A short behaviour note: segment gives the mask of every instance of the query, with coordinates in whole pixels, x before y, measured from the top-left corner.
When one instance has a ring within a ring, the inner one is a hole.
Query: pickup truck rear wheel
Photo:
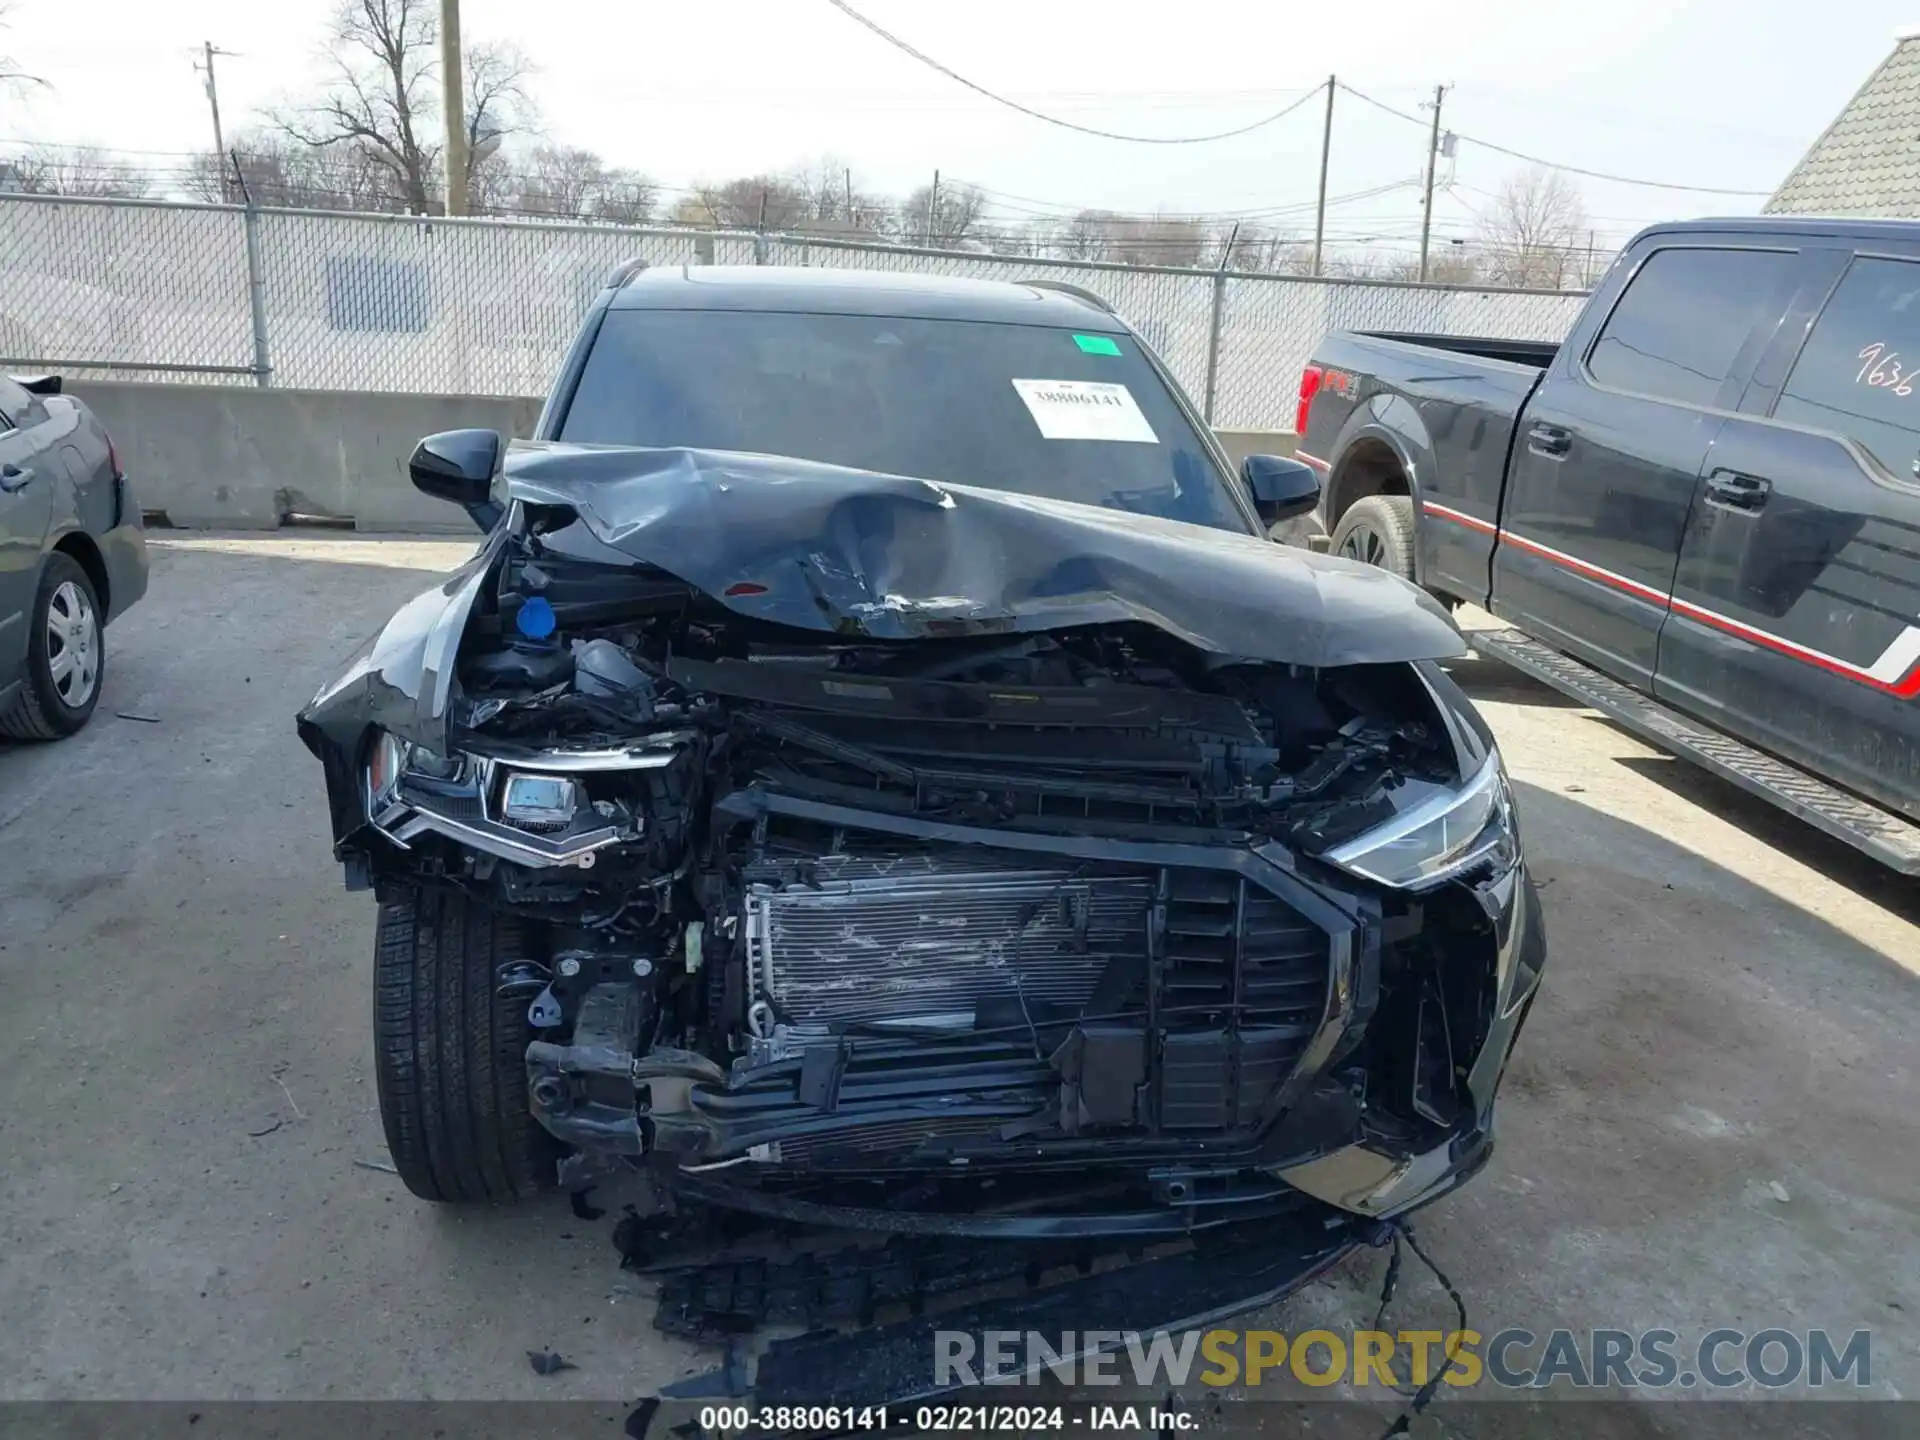
[[[524,997],[502,998],[496,994],[499,967],[528,956],[519,924],[454,894],[423,889],[379,908],[375,961],[375,1069],[380,1110],[390,1154],[403,1183],[422,1199],[453,1202],[502,1202],[528,1197],[554,1183],[558,1145],[529,1114],[524,1052],[531,1037]]]
[[[1331,544],[1333,553],[1389,570],[1410,581],[1414,579],[1414,517],[1411,497],[1375,494],[1356,501],[1341,517],[1335,529]]]

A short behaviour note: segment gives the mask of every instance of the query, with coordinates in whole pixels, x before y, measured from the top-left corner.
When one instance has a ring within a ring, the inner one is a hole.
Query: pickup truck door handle
[[[1568,455],[1571,449],[1572,433],[1564,428],[1539,422],[1529,429],[1527,437],[1529,451],[1546,458],[1559,459]]]
[[[1771,491],[1771,482],[1765,478],[1729,471],[1716,471],[1711,474],[1706,482],[1707,502],[1712,507],[1748,512],[1758,511],[1765,503]]]

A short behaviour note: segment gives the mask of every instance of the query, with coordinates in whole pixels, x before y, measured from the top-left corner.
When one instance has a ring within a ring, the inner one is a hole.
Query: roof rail
[[[1059,293],[1082,301],[1095,307],[1104,313],[1117,316],[1117,312],[1112,305],[1099,295],[1085,288],[1070,283],[1041,278],[1025,278],[1016,282],[1030,287]]]
[[[606,288],[618,289],[622,287],[637,274],[647,268],[648,262],[643,258],[634,258],[620,263],[611,273],[606,282]]]

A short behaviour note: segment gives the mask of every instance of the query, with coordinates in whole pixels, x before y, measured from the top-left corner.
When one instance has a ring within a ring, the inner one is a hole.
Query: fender
[[[1424,478],[1430,471],[1434,456],[1432,440],[1416,406],[1403,397],[1384,392],[1373,394],[1354,408],[1335,440],[1322,511],[1325,528],[1332,534],[1344,512],[1358,499],[1385,491],[1356,461],[1356,451],[1370,441],[1385,447],[1394,456],[1415,506],[1415,582],[1425,584],[1426,559],[1424,538],[1427,527],[1419,523]]]

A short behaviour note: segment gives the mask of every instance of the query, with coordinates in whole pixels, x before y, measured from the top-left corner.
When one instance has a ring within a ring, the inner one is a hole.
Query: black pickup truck
[[[1337,332],[1322,342],[1300,383],[1300,458],[1325,472],[1321,517],[1336,552],[1394,569],[1444,600],[1473,602],[1512,627],[1473,634],[1475,649],[1515,664],[1667,749],[1699,762],[1906,873],[1920,874],[1920,383],[1920,223],[1766,218],[1658,225],[1630,242],[1561,344]]]

